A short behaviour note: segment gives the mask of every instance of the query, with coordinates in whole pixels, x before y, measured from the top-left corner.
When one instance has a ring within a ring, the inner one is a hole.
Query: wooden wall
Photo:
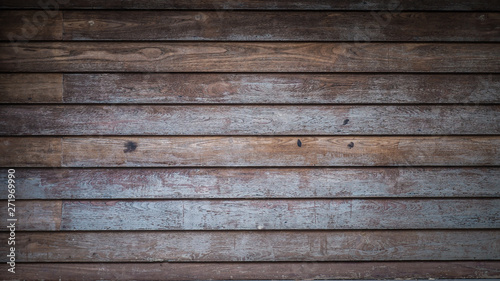
[[[166,279],[368,279],[391,278],[500,278],[500,3],[496,0],[387,1],[307,0],[279,1],[255,0],[168,1],[70,0],[34,1],[0,0],[0,148],[1,184],[7,186],[7,168],[15,168],[17,183],[16,275],[6,272],[7,248],[1,245],[2,279]],[[0,238],[5,245],[9,234],[3,227]],[[7,199],[7,188],[1,188],[0,198]],[[1,221],[6,222],[7,214],[2,207]]]

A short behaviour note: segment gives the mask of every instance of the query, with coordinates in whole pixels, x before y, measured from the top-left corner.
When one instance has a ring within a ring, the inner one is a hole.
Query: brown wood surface
[[[116,169],[23,169],[16,169],[16,183],[23,188],[18,188],[15,195],[22,199],[146,199],[150,198],[167,199],[202,199],[217,198],[221,199],[268,198],[398,198],[425,197],[442,198],[465,197],[500,197],[500,168],[335,168],[257,169],[253,168],[231,169],[214,169],[210,168],[198,169],[136,169],[132,168]],[[7,189],[0,189],[0,198],[6,199],[8,194]],[[0,182],[7,182],[7,173],[0,173]]]
[[[146,74],[128,73],[110,74],[64,74],[64,103],[190,103],[199,104],[203,103],[248,104],[300,104],[317,104],[334,103],[351,104],[374,103],[380,104],[387,103],[500,103],[500,75],[473,75],[423,74],[418,75],[406,74],[236,74],[213,73],[199,74],[168,73]]]
[[[187,0],[181,1],[167,0],[57,0],[57,8],[70,9],[186,9],[193,9],[238,10],[242,9],[259,10],[358,10],[366,11],[381,10],[393,13],[403,10],[454,11],[462,11],[487,10],[500,11],[498,0],[443,0],[437,1],[427,0],[405,1],[377,0],[339,0],[335,1],[327,0],[293,0],[289,1],[249,0],[232,1],[224,0]],[[0,0],[0,8],[29,8],[40,9],[40,1],[34,0]],[[52,5],[50,8],[55,9]]]
[[[339,135],[431,135],[500,134],[500,106],[315,106],[173,106],[68,106],[56,106],[11,105],[0,107],[0,135],[163,135]]]
[[[61,166],[62,154],[61,138],[39,138],[29,137],[25,138],[5,137],[0,137],[0,166],[10,168],[21,166],[34,167],[56,167]]]
[[[391,166],[409,166],[413,165],[434,166],[466,166],[499,165],[500,158],[499,151],[500,139],[494,136],[481,137],[340,137],[101,137],[63,138],[61,151],[61,137],[28,138],[0,137],[1,166],[6,167],[104,167],[134,167],[215,166]]]
[[[56,231],[60,230],[81,231],[119,230],[124,231],[147,230],[345,230],[368,229],[449,229],[500,228],[500,199],[403,199],[345,199],[341,200],[329,199],[312,199],[308,200],[282,199],[280,200],[100,200],[90,201],[26,200],[16,202],[16,208],[23,211],[18,214],[18,223],[16,229],[20,231]],[[6,212],[0,216],[5,222],[8,216]]]
[[[63,92],[63,78],[62,74],[0,74],[0,103],[55,103],[62,102]]]
[[[500,260],[500,232],[496,230],[463,230],[401,231],[391,230],[387,231],[225,231],[204,232],[196,231],[187,232],[183,231],[165,232],[159,231],[141,232],[16,232],[17,257],[16,262],[101,262],[182,261],[186,262],[288,261],[413,261],[432,260],[436,261],[451,260],[461,261],[468,260]],[[0,252],[1,261],[6,262],[6,247],[1,247]],[[0,235],[1,241],[7,241],[8,232],[4,232]]]
[[[178,166],[369,166],[449,165],[453,166],[472,165],[500,165],[500,138],[496,137],[169,137],[120,137],[74,138],[63,138],[63,167],[96,167],[119,166],[125,167]],[[16,157],[16,153],[8,152],[7,158]],[[302,147],[297,145],[299,139]]]
[[[476,44],[468,43],[304,43],[265,42],[261,43],[247,42],[34,42],[20,43],[17,50],[8,43],[0,43],[0,72],[178,72],[458,72],[495,73],[500,72],[500,53],[496,44],[480,43]]]
[[[500,263],[496,261],[457,261],[453,262],[318,262],[314,263],[308,262],[244,263],[62,263],[24,263],[19,265],[16,276],[28,279],[50,279],[56,277],[64,280],[99,279],[122,280],[201,280],[210,279],[221,280],[284,279],[367,279],[410,278],[420,279],[437,278],[500,278]]]
[[[222,13],[218,11],[190,11],[186,12],[170,11],[65,11],[64,15],[64,40],[191,40],[252,41],[460,41],[464,42],[483,41],[500,41],[500,13],[414,13],[395,13],[388,20],[369,12],[355,12],[351,13],[339,12],[246,12],[230,11]]]
[[[63,17],[62,12],[58,11],[32,10],[34,11],[16,11],[0,10],[0,40],[5,41],[14,42],[34,40],[63,40]]]

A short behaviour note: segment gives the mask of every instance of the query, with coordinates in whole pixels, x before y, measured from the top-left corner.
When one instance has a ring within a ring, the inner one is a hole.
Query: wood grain
[[[2,27],[0,31],[0,40],[4,41],[8,41],[12,44],[16,44],[16,42],[35,40],[63,40],[63,19],[62,12],[58,11],[37,10],[29,11],[12,11],[0,10],[0,26]]]
[[[374,199],[366,200],[352,199],[338,200],[332,199],[290,200],[275,200],[132,200],[62,201],[62,210],[60,200],[17,201],[16,208],[33,211],[18,213],[19,221],[16,229],[20,231],[82,231],[125,230],[129,231],[144,230],[316,230],[397,229],[449,229],[500,228],[500,199],[429,199],[425,200],[415,199],[396,200],[392,199]],[[6,221],[6,212],[1,217]]]
[[[496,137],[169,137],[121,137],[75,138],[63,138],[63,167],[109,167],[119,166],[123,167],[186,166],[381,166],[444,165],[457,166],[498,165],[500,161],[500,138]],[[298,148],[297,139],[301,140],[302,146]],[[9,152],[7,158],[17,156]]]
[[[150,73],[146,74],[126,73],[114,74],[64,74],[64,102],[69,103],[182,103],[200,104],[204,103],[247,104],[299,104],[329,104],[396,103],[400,104],[413,103],[500,103],[500,75],[473,75],[422,74],[418,75],[406,74],[289,74],[235,74],[213,73],[202,74],[164,73]]]
[[[18,167],[56,167],[61,165],[62,153],[61,138],[39,138],[29,137],[25,138],[5,137],[0,137],[0,158],[0,166],[9,168]]]
[[[178,232],[52,232],[16,232],[16,262],[107,262],[111,260],[117,262],[166,261],[170,262],[179,261],[225,262],[246,261],[414,261],[431,260],[437,261],[454,260],[500,260],[499,235],[499,230],[423,231],[252,231]],[[0,252],[1,261],[6,262],[6,247],[1,247]],[[6,241],[8,233],[4,232],[0,234],[1,240]]]
[[[222,13],[218,11],[105,11],[64,11],[64,40],[191,40],[195,41],[206,40],[233,41],[460,41],[464,42],[485,41],[500,42],[500,14],[494,13],[395,13],[388,20],[376,14],[368,12],[354,12],[350,13],[340,12],[246,12],[230,11]],[[437,30],[434,26],[441,26]]]
[[[500,168],[352,168],[348,169],[342,168],[256,169],[252,168],[234,169],[137,169],[125,168],[123,169],[16,169],[16,183],[23,188],[16,189],[16,195],[23,199],[146,199],[150,198],[165,199],[202,199],[217,198],[221,199],[270,198],[370,198],[380,197],[391,198],[431,197],[435,198],[466,197],[500,197],[498,185],[500,181]],[[7,189],[0,189],[0,199],[7,199]],[[7,173],[0,173],[0,182],[7,182]]]
[[[50,42],[19,43],[18,53],[7,43],[0,43],[0,72],[177,72],[461,72],[496,73],[500,71],[500,56],[497,45],[484,43],[473,44],[457,43],[296,43],[216,42]]]
[[[55,103],[62,102],[63,92],[63,79],[62,74],[0,74],[0,103]]]
[[[287,279],[295,280],[300,279],[368,279],[395,278],[413,278],[417,279],[440,278],[500,278],[500,265],[498,261],[457,261],[455,262],[330,262],[312,263],[308,262],[242,263],[56,263],[34,263],[22,264],[16,272],[16,277],[28,279],[52,279],[77,280],[81,278],[90,279],[145,280],[203,280],[207,279],[224,280],[231,280],[272,279],[276,280]]]
[[[58,0],[57,8],[68,9],[171,9],[175,10],[180,9],[204,9],[227,10],[313,10],[359,10],[363,11],[382,10],[386,12],[396,13],[401,10],[406,10],[449,11],[470,11],[481,10],[500,11],[497,0],[448,0],[434,1],[428,0],[406,1],[397,2],[388,0],[339,0],[335,1],[325,0],[298,0],[284,1],[250,0],[231,1],[223,0],[187,0],[182,1],[166,0],[78,0],[68,1]],[[25,0],[21,1],[11,0],[0,0],[0,8],[40,8],[39,1],[35,0]]]
[[[233,106],[98,106],[41,106],[11,105],[0,107],[0,134],[5,135],[160,135],[328,135],[433,135],[500,134],[500,106]]]

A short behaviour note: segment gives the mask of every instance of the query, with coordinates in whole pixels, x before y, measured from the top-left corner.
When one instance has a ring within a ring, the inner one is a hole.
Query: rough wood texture
[[[500,230],[464,231],[390,231],[245,231],[185,232],[181,231],[171,232],[39,232],[32,233],[26,232],[16,232],[17,257],[16,262],[107,262],[111,260],[115,262],[166,261],[204,262],[237,261],[408,261],[435,260],[500,260]],[[1,262],[6,262],[6,247],[0,247]],[[0,234],[1,241],[7,241],[8,233],[4,232]]]
[[[9,43],[0,43],[0,72],[178,72],[462,72],[495,73],[500,71],[500,55],[497,45],[484,43],[473,44],[453,43],[293,43],[215,42],[77,42],[31,42],[19,44],[17,52]]]
[[[230,11],[222,13],[218,11],[183,12],[175,11],[112,11],[108,12],[98,11],[65,11],[64,16],[64,40],[209,40],[232,41],[470,41],[500,41],[500,13],[395,13],[388,19],[369,12],[355,12],[351,13],[339,12],[240,12]]]
[[[0,74],[0,103],[55,103],[62,102],[63,90],[63,79],[62,74]]]
[[[0,166],[8,168],[19,167],[56,167],[61,166],[62,155],[61,138],[39,138],[29,137],[25,138],[5,137],[0,137],[0,162]]]
[[[422,74],[418,75],[404,74],[360,74],[233,74],[213,73],[207,74],[155,73],[141,74],[120,73],[122,74],[64,74],[64,102],[71,103],[217,103],[234,104],[238,103],[255,104],[283,103],[295,104],[299,103],[310,104],[339,103],[345,104],[380,103],[500,103],[500,75],[472,75]]]
[[[31,11],[12,11],[0,10],[0,40],[14,42],[34,40],[63,40],[63,19],[62,12],[58,11],[35,10]]]
[[[369,166],[449,165],[453,166],[472,165],[500,165],[500,137],[494,137],[169,137],[121,137],[75,138],[63,138],[63,167],[107,167],[120,166],[124,167],[179,166]],[[16,157],[15,153],[7,152],[7,158]],[[296,144],[301,140],[301,148]]]
[[[312,263],[308,262],[274,263],[124,263],[66,263],[62,264],[40,263],[22,264],[16,272],[16,276],[28,279],[50,279],[56,277],[65,280],[93,279],[124,280],[203,280],[207,279],[224,280],[237,280],[272,279],[276,280],[285,279],[299,280],[308,279],[365,279],[414,278],[418,279],[439,278],[500,278],[500,262],[494,261],[461,261],[457,262],[330,262]]]
[[[289,1],[249,0],[232,1],[224,0],[186,0],[182,1],[168,0],[76,0],[68,1],[58,0],[57,8],[70,9],[182,9],[193,9],[238,10],[242,9],[259,10],[358,10],[365,11],[380,10],[389,11],[393,13],[402,10],[406,10],[449,11],[469,11],[482,10],[499,11],[500,9],[497,0],[444,0],[436,1],[428,0],[406,1],[376,0],[340,0],[335,1],[327,0],[293,0]],[[0,8],[40,8],[39,1],[35,0],[25,0],[21,1],[13,0],[0,0]]]
[[[357,168],[345,169],[341,168],[261,169],[246,168],[238,169],[127,169],[16,169],[17,184],[23,187],[16,190],[16,194],[23,199],[139,199],[156,198],[160,199],[257,198],[359,198],[382,197],[398,198],[409,197],[500,197],[500,168]],[[0,189],[0,199],[7,199],[7,189]],[[7,173],[0,173],[0,182],[7,182]]]
[[[16,212],[16,217],[18,220],[16,223],[16,231],[27,230],[57,230],[61,229],[61,224],[63,201],[51,200],[53,201],[38,201],[34,200],[28,201],[20,200],[16,200],[15,204]],[[5,212],[0,217],[3,221],[7,221],[9,213]],[[16,196],[17,199],[23,199],[18,196],[17,190],[24,188],[17,183]]]
[[[68,230],[73,231],[134,230],[294,230],[298,229],[317,230],[395,229],[455,229],[500,228],[500,199],[456,199],[452,200],[428,199],[424,200],[416,199],[395,200],[391,199],[378,199],[364,200],[354,199],[336,200],[332,199],[292,200],[273,200],[137,200],[61,201],[57,200],[29,201],[18,201],[16,205],[19,210],[32,210],[32,212],[22,212],[18,213],[19,221],[16,229],[20,231],[47,231]],[[5,222],[7,218],[6,215],[0,215]]]
[[[500,106],[233,106],[88,106],[11,106],[0,106],[0,134],[5,135],[178,135],[394,135],[431,135],[500,134]]]

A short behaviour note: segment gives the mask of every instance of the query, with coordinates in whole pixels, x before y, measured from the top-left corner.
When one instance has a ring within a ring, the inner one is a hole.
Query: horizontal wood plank
[[[451,262],[327,262],[313,263],[309,262],[241,263],[33,263],[21,264],[16,270],[16,277],[28,279],[53,279],[76,280],[81,278],[90,279],[150,280],[203,280],[207,279],[226,280],[237,280],[272,279],[276,280],[289,279],[350,279],[413,278],[417,279],[440,278],[500,278],[500,263],[496,261],[453,261]]]
[[[4,157],[0,163],[2,167],[103,167],[119,167],[230,166],[403,166],[419,165],[423,166],[448,165],[453,166],[500,165],[500,139],[494,136],[484,137],[344,137],[337,137],[120,137],[74,138],[68,137],[62,139],[63,158],[61,164],[61,137],[27,138],[5,137],[0,138],[0,151]]]
[[[429,0],[407,1],[375,0],[340,0],[335,1],[325,0],[302,0],[280,1],[258,0],[242,0],[238,1],[216,0],[187,0],[182,1],[168,0],[75,0],[68,1],[57,0],[57,5],[53,4],[48,8],[55,9],[168,9],[193,9],[238,10],[242,9],[259,10],[358,10],[366,11],[379,10],[394,13],[402,10],[455,11],[465,11],[486,10],[499,11],[500,9],[496,0],[447,0],[433,1]],[[11,0],[0,0],[0,8],[25,8],[38,9],[42,8],[37,0],[25,0],[21,1]]]
[[[126,168],[122,169],[16,169],[16,184],[23,187],[16,190],[16,196],[20,199],[146,199],[150,198],[167,199],[201,199],[217,198],[221,199],[242,198],[360,198],[383,197],[397,198],[428,197],[500,197],[500,168],[367,168],[273,169],[256,169],[252,168],[234,169],[135,169]],[[0,199],[7,199],[7,189],[0,189]],[[0,182],[7,182],[7,173],[0,173]]]
[[[63,92],[63,78],[62,74],[0,74],[0,103],[57,103],[62,102]]]
[[[64,13],[64,40],[190,40],[194,41],[207,40],[232,41],[460,41],[464,42],[485,41],[500,42],[500,13],[395,13],[388,19],[376,13],[364,12],[347,13],[343,12],[244,12],[230,11],[222,13],[218,11],[183,12],[173,11],[68,11]],[[434,26],[441,26],[437,30]]]
[[[500,134],[500,106],[97,106],[55,106],[12,105],[0,107],[0,135],[163,135],[331,135],[431,135]]]
[[[341,103],[345,104],[382,103],[500,103],[500,75],[472,75],[422,74],[418,75],[404,74],[363,74],[359,75],[345,74],[232,74],[215,73],[205,74],[159,73],[138,74],[123,73],[119,74],[64,74],[64,103],[190,103],[263,104],[267,103],[310,104]]]
[[[186,72],[462,72],[495,73],[500,72],[500,55],[497,44],[480,43],[476,44],[453,43],[302,43],[266,42],[262,43],[246,42],[93,42],[30,42],[20,44],[15,47],[8,43],[0,43],[0,72]]]
[[[27,11],[14,11],[0,10],[0,26],[2,27],[0,31],[0,40],[4,41],[8,41],[15,45],[18,42],[36,40],[63,40],[63,19],[62,12],[58,11],[39,10]]]
[[[455,229],[500,228],[500,199],[429,199],[425,200],[417,199],[372,199],[368,200],[352,199],[337,200],[333,199],[295,200],[275,200],[129,200],[79,201],[41,200],[17,201],[16,206],[19,210],[31,210],[17,213],[19,221],[16,229],[22,231],[37,231],[68,230],[72,231],[135,230],[299,230],[344,230],[367,229]],[[6,221],[6,212],[1,217]]]
[[[0,137],[0,158],[0,166],[10,168],[22,166],[33,167],[57,167],[61,166],[62,154],[62,143],[60,138],[38,138],[30,137],[24,138]]]
[[[499,230],[437,231],[256,231],[202,232],[198,231],[188,232],[59,232],[16,232],[16,262],[95,262],[186,261],[220,262],[243,261],[411,261],[432,260],[436,261],[451,260],[500,260],[499,235]],[[0,252],[1,261],[6,262],[6,247],[1,247]],[[8,233],[3,232],[0,237],[3,241],[7,241]],[[461,245],[457,247],[449,245]]]
[[[472,165],[498,165],[500,161],[500,138],[496,137],[193,137],[102,137],[98,138],[63,138],[63,167],[95,167],[120,166],[124,167],[179,166],[366,166],[449,165],[453,166]],[[7,158],[18,156],[14,153],[8,152]]]

